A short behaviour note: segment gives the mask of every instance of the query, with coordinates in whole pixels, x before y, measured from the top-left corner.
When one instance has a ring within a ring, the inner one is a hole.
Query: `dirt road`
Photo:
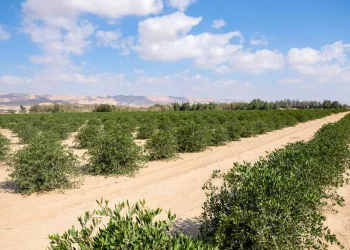
[[[309,140],[320,127],[329,122],[334,122],[342,118],[345,114],[334,115],[321,119],[305,123],[292,127],[236,142],[223,146],[209,149],[204,152],[180,155],[179,159],[166,162],[150,162],[148,168],[143,169],[133,178],[122,177],[118,178],[86,177],[83,186],[78,189],[67,191],[63,194],[54,192],[41,195],[33,195],[25,197],[7,192],[3,189],[0,193],[0,249],[6,250],[25,249],[44,249],[48,244],[47,234],[61,233],[70,227],[84,211],[91,210],[96,207],[95,200],[103,197],[113,204],[127,199],[133,202],[142,199],[146,199],[146,204],[151,207],[158,206],[177,214],[177,218],[184,219],[189,219],[201,214],[201,206],[205,199],[205,195],[201,188],[204,183],[210,176],[213,170],[219,169],[225,171],[232,167],[234,162],[254,162],[261,156],[266,155],[266,151],[270,152],[275,149],[280,148],[289,142],[293,142],[301,140]],[[0,165],[0,182],[4,183],[7,176],[6,168]]]

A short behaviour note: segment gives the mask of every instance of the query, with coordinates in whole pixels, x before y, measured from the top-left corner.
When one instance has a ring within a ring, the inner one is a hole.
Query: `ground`
[[[84,211],[96,208],[95,199],[107,198],[113,204],[127,200],[134,202],[140,199],[145,199],[148,207],[159,207],[177,214],[178,221],[176,226],[192,234],[196,234],[196,228],[192,220],[201,213],[201,207],[205,199],[205,194],[201,188],[206,180],[210,177],[212,171],[218,169],[224,171],[232,168],[234,162],[254,162],[267,153],[282,147],[288,143],[303,140],[309,140],[318,129],[328,122],[335,122],[347,114],[341,113],[321,119],[308,122],[292,127],[251,138],[243,139],[238,142],[232,142],[224,146],[212,148],[200,153],[181,154],[178,159],[167,161],[150,162],[147,168],[142,169],[135,178],[123,177],[118,178],[86,177],[84,183],[80,188],[66,191],[62,193],[54,192],[26,197],[11,193],[5,184],[7,175],[6,166],[0,164],[0,180],[2,188],[0,192],[0,249],[8,250],[25,249],[45,249],[49,242],[47,235],[55,233],[61,233],[69,228]],[[327,211],[327,224],[345,245],[345,249],[349,249],[350,230],[350,185],[339,189],[340,194],[344,195],[346,202],[346,206],[339,209],[338,215]],[[72,146],[72,137],[64,143]],[[77,150],[77,155],[81,155],[85,152]],[[8,137],[13,138],[8,133]]]

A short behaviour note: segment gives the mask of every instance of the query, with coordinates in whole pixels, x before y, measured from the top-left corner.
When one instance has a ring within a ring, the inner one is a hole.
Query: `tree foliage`
[[[178,151],[178,147],[176,137],[172,130],[162,130],[154,134],[148,139],[146,143],[145,148],[147,151],[148,157],[150,160],[154,160],[169,159],[175,157]]]
[[[121,131],[107,131],[96,138],[95,142],[91,144],[88,150],[89,158],[88,172],[95,175],[132,175],[144,166],[145,158],[143,155],[141,147],[137,146],[134,141],[131,133],[124,133]]]
[[[95,112],[112,112],[113,110],[112,106],[108,104],[101,104],[97,106],[96,106],[94,110],[92,111]]]
[[[11,171],[10,176],[16,185],[17,192],[25,194],[30,194],[36,192],[43,192],[58,189],[63,189],[72,188],[79,184],[81,180],[80,175],[79,163],[73,152],[62,146],[60,142],[54,138],[53,134],[49,133],[47,134],[40,134],[31,139],[28,145],[23,149],[16,152],[11,160]]]
[[[207,192],[207,199],[203,207],[204,210],[201,217],[201,233],[204,240],[212,244],[217,244],[222,249],[327,249],[327,243],[340,244],[336,238],[324,224],[325,218],[322,213],[322,209],[327,203],[342,204],[344,200],[335,193],[335,189],[345,183],[344,173],[349,167],[350,151],[348,145],[350,141],[350,116],[348,115],[338,123],[326,125],[316,133],[315,138],[309,142],[299,142],[287,145],[284,149],[277,150],[252,165],[247,163],[235,165],[228,173],[221,175],[215,171],[213,177],[205,184],[204,188]],[[222,186],[218,186],[214,184],[216,179],[221,179]]]
[[[62,235],[50,235],[51,243],[49,250],[64,250],[79,249],[83,250],[103,249],[107,250],[118,249],[129,250],[138,249],[142,250],[157,249],[162,250],[175,249],[203,250],[218,249],[206,244],[196,238],[191,238],[180,233],[170,233],[172,223],[176,217],[169,211],[166,220],[156,220],[156,217],[162,213],[162,209],[148,209],[145,205],[145,201],[140,201],[134,205],[130,205],[129,202],[117,204],[113,209],[108,206],[108,201],[100,200],[98,204],[100,208],[91,212],[86,212],[83,217],[79,217],[80,230],[76,230],[74,226]],[[102,219],[109,222],[104,227],[101,223]]]
[[[0,135],[0,161],[1,161],[5,160],[10,150],[10,142],[6,137],[1,134]]]
[[[193,122],[182,122],[184,123],[180,124],[176,131],[177,135],[177,140],[180,153],[181,152],[199,152],[204,150],[209,145],[210,137],[210,132],[209,128],[202,124]]]

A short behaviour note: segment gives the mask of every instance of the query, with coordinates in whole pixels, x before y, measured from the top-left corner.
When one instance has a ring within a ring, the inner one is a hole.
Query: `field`
[[[15,177],[15,181],[7,181],[6,162],[15,168],[16,160],[4,160],[0,169],[1,192],[0,197],[2,205],[0,212],[0,235],[1,249],[42,249],[48,245],[47,234],[61,233],[76,222],[76,217],[96,207],[94,201],[104,198],[115,204],[127,200],[133,203],[145,198],[147,206],[162,208],[176,213],[178,218],[174,227],[195,236],[199,231],[193,219],[202,214],[202,226],[210,220],[203,212],[202,206],[211,212],[210,206],[205,207],[206,196],[202,188],[214,170],[220,170],[224,173],[232,168],[234,162],[239,162],[244,169],[245,162],[253,163],[259,161],[260,157],[284,146],[288,143],[311,139],[316,131],[329,122],[337,122],[347,114],[338,110],[298,110],[282,111],[233,111],[179,112],[84,113],[19,115],[0,115],[0,132],[12,141],[12,151],[31,148],[38,158],[41,154],[39,143],[55,152],[61,152],[57,142],[68,145],[64,150],[69,150],[79,157],[74,165],[85,178],[79,184],[71,186],[61,186],[56,190],[55,185],[51,183],[44,185],[27,185],[28,179],[22,179],[19,173]],[[344,225],[339,225],[335,222],[340,215],[343,220],[349,220],[347,206],[340,208],[340,214],[334,214],[329,210],[324,210],[319,201],[325,198],[324,192],[329,191],[329,186],[336,187],[343,184],[342,173],[347,170],[348,153],[344,148],[344,143],[350,142],[344,131],[349,129],[349,116],[338,125],[324,132],[305,146],[297,144],[293,150],[299,154],[305,150],[310,148],[309,156],[321,148],[329,156],[328,160],[318,159],[308,165],[310,173],[317,172],[313,164],[323,165],[328,177],[313,184],[319,188],[315,199],[293,199],[297,204],[308,201],[311,205],[300,212],[315,206],[317,211],[326,211],[328,224],[343,244],[347,247],[348,234],[343,230]],[[34,161],[26,161],[32,151],[28,150],[24,156],[17,155],[18,162],[22,164]],[[323,234],[314,228],[318,235],[305,231],[303,236],[308,235],[316,242]],[[335,145],[329,138],[334,131],[343,137]],[[320,146],[327,143],[336,150],[340,150],[342,154],[337,154]],[[304,163],[307,159],[292,163],[299,168],[308,168]],[[314,193],[314,189],[309,187],[310,182],[305,181],[305,192]],[[340,168],[333,171],[328,170],[330,163]],[[310,219],[305,217],[299,224],[310,223]],[[284,151],[278,157],[287,161]],[[277,245],[284,241],[277,237]],[[302,185],[296,179],[292,184]],[[16,192],[34,195],[22,196]],[[290,244],[296,239],[286,239]],[[281,192],[289,193],[281,186]],[[316,213],[313,221],[319,221]],[[207,239],[210,243],[211,236],[207,234]],[[70,166],[69,162],[61,161],[66,165]],[[282,182],[287,177],[283,173]],[[226,248],[223,240],[221,248]],[[206,230],[202,227],[201,231],[205,234]],[[348,193],[340,188],[341,193]],[[332,160],[339,157],[339,161]],[[76,160],[73,154],[72,161]]]

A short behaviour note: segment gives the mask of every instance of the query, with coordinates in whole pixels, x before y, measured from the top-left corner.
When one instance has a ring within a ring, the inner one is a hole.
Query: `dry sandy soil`
[[[113,204],[128,200],[134,202],[140,199],[146,199],[146,204],[150,207],[159,207],[176,213],[179,220],[179,225],[190,233],[194,233],[195,228],[190,220],[201,213],[201,206],[205,199],[205,195],[201,187],[210,176],[213,170],[219,169],[225,171],[231,168],[234,162],[254,162],[274,149],[281,148],[289,142],[304,140],[309,140],[320,127],[329,122],[335,122],[346,114],[338,114],[321,119],[305,123],[292,127],[251,138],[244,139],[239,142],[233,142],[221,147],[212,148],[200,153],[182,154],[178,159],[170,161],[151,162],[148,167],[143,169],[133,178],[124,177],[118,178],[86,177],[84,183],[79,189],[69,190],[64,193],[53,192],[45,194],[26,197],[11,193],[6,187],[6,166],[0,164],[0,181],[1,185],[0,196],[0,249],[6,250],[25,249],[45,249],[49,242],[47,235],[55,233],[61,233],[69,228],[84,211],[96,208],[95,200],[103,197]],[[346,206],[340,209],[338,214],[327,213],[327,223],[345,245],[345,249],[350,249],[350,185],[339,190],[346,200]],[[72,145],[72,137],[65,144]],[[80,155],[84,152],[80,151],[76,154]]]

